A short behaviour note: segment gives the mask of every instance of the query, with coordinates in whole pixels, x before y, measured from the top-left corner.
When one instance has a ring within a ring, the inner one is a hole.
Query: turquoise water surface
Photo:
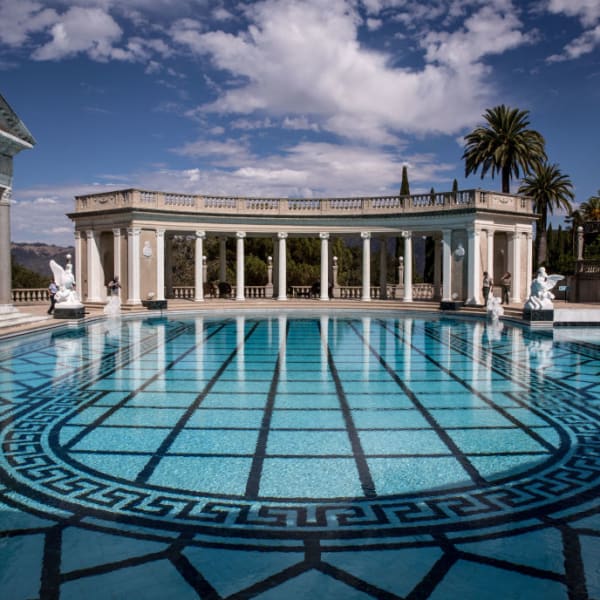
[[[250,313],[222,318],[196,315],[115,319],[4,341],[0,350],[0,596],[8,598],[424,598],[600,598],[599,435],[600,345],[590,341],[480,322],[434,317],[289,312],[268,316]]]

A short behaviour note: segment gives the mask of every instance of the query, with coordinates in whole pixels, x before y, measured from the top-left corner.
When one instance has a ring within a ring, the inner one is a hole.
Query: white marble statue
[[[50,260],[50,266],[54,276],[54,280],[59,289],[55,296],[56,306],[72,308],[83,306],[81,302],[78,294],[75,288],[75,281],[70,260],[64,268],[53,260]],[[71,258],[68,255],[67,259]]]
[[[504,310],[501,304],[501,300],[493,295],[492,291],[490,290],[488,297],[486,308],[488,318],[493,321],[498,321],[500,317],[504,315]]]
[[[540,267],[537,272],[536,277],[532,280],[530,295],[525,304],[525,309],[536,310],[552,310],[554,295],[550,290],[555,286],[558,281],[565,278],[561,275],[547,275],[544,267]]]

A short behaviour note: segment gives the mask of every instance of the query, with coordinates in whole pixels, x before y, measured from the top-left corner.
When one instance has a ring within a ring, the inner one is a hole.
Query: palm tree
[[[585,202],[580,205],[579,210],[581,213],[584,221],[600,221],[600,189],[597,196],[592,196]]]
[[[548,213],[553,214],[555,209],[565,209],[569,215],[572,211],[571,202],[574,198],[573,185],[569,177],[561,172],[557,165],[544,163],[535,165],[532,174],[524,178],[519,189],[519,193],[531,197],[534,202],[534,211],[539,214],[536,235],[536,253],[538,267],[546,261],[546,237]]]
[[[528,111],[511,108],[503,105],[486,110],[483,116],[488,124],[476,128],[464,138],[466,142],[463,157],[465,161],[465,177],[476,172],[481,166],[481,179],[490,171],[493,178],[496,173],[500,173],[502,180],[502,192],[510,193],[510,177],[519,178],[522,174],[530,174],[535,165],[546,162],[545,141],[542,135],[535,130],[529,129]]]

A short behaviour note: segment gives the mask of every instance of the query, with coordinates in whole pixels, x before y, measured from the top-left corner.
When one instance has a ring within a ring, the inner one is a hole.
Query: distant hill
[[[11,248],[12,260],[20,265],[43,276],[50,277],[52,274],[49,265],[49,261],[53,259],[63,266],[67,263],[66,255],[70,253],[74,260],[74,246],[65,247],[40,243],[11,243]]]

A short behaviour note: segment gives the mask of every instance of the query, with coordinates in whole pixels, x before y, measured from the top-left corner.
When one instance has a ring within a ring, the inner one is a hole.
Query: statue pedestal
[[[85,307],[82,305],[78,305],[64,306],[56,305],[53,313],[55,319],[79,319],[84,318],[85,314]]]
[[[443,310],[460,310],[464,305],[464,301],[441,301],[440,305],[440,309]]]
[[[167,309],[167,300],[148,300],[146,301],[142,301],[143,306],[150,310],[160,310]]]
[[[524,308],[523,313],[523,320],[531,322],[554,322],[554,309],[538,309]]]

